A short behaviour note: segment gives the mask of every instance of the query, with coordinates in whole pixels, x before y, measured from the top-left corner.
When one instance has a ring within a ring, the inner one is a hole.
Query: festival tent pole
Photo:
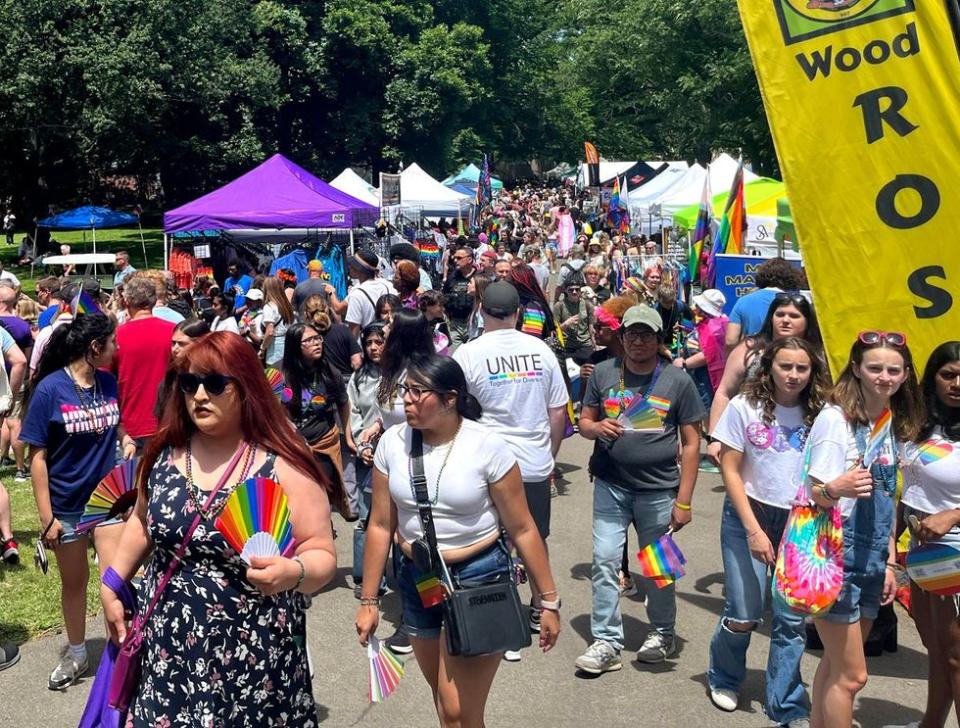
[[[350,252],[351,256],[355,255],[354,229],[351,226],[349,236]]]
[[[168,269],[168,234],[164,232],[163,238],[164,260],[164,270]]]
[[[146,250],[145,245],[145,241],[142,228],[142,225],[138,215],[138,226],[141,242],[144,260],[144,267],[145,269],[149,267],[148,263]]]

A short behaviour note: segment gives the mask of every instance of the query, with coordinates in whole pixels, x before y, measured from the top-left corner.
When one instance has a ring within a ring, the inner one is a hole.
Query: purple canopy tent
[[[336,189],[279,154],[275,154],[260,165],[218,189],[164,214],[165,266],[167,262],[167,235],[175,232],[209,230],[306,228],[319,229],[348,229],[375,223],[378,212],[377,208]]]

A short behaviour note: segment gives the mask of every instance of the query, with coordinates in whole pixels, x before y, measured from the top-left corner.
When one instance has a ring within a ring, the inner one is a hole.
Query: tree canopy
[[[378,173],[415,160],[438,177],[486,152],[496,162],[539,159],[549,163],[580,159],[584,139],[593,140],[606,158],[708,159],[712,151],[741,149],[760,171],[773,172],[776,162],[757,86],[734,3],[727,0],[171,0],[0,0],[5,39],[0,49],[0,196],[32,214],[52,203],[60,205],[98,196],[109,179],[126,178],[161,183],[168,205],[177,204],[235,176],[278,150],[319,175],[329,177],[350,163]]]

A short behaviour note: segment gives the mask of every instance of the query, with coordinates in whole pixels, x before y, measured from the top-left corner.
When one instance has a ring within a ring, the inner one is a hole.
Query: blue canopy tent
[[[481,169],[471,162],[458,172],[443,180],[443,184],[449,187],[453,187],[457,183],[464,185],[472,189],[472,193],[475,194],[481,173]],[[494,192],[498,192],[503,189],[503,185],[502,181],[491,176],[491,187]]]
[[[83,206],[51,216],[39,221],[37,226],[59,230],[92,230],[93,252],[96,253],[96,229],[109,229],[128,225],[137,224],[139,228],[144,259],[144,267],[148,265],[143,234],[139,216],[132,214],[115,211],[105,207],[89,206]]]

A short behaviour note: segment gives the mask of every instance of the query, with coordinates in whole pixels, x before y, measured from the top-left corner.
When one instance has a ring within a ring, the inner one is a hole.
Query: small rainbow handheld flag
[[[641,574],[653,580],[658,588],[662,589],[681,577],[685,574],[684,566],[686,559],[672,538],[672,531],[668,530],[659,540],[648,545],[637,554],[639,560]]]
[[[89,293],[88,293],[81,287],[71,302],[70,309],[74,317],[82,314],[87,315],[103,313],[100,308]]]
[[[889,408],[886,408],[877,419],[869,435],[864,452],[863,461],[863,467],[868,469],[876,460],[882,449],[889,433],[892,423],[892,414]]]

